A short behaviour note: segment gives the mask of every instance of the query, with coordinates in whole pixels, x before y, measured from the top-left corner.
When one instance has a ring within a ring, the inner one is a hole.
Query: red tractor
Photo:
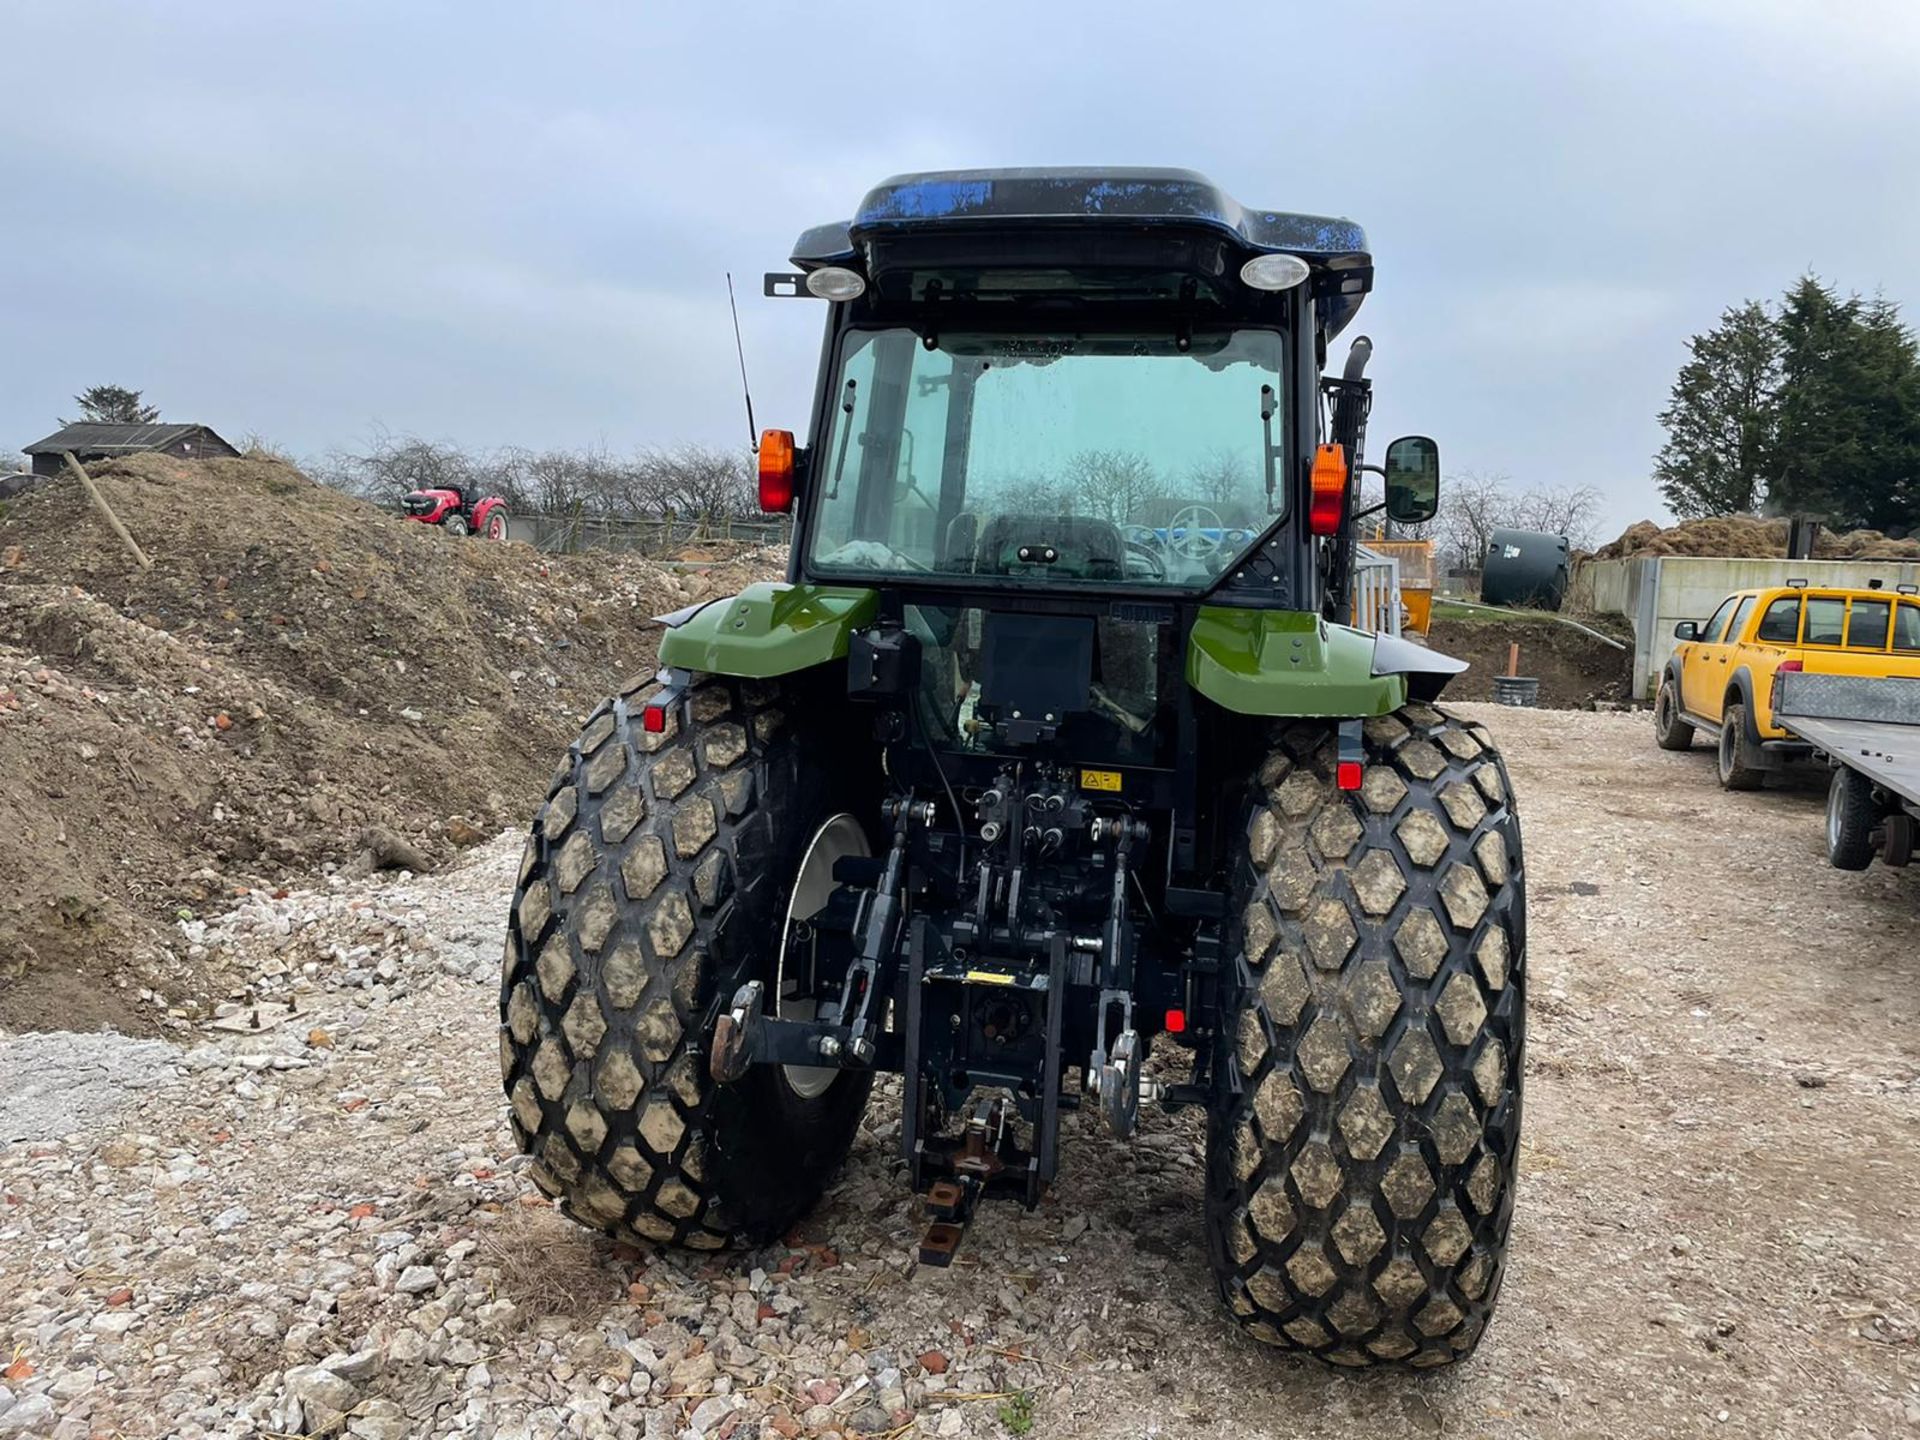
[[[490,540],[504,541],[509,538],[509,512],[503,497],[489,496],[469,504],[464,492],[457,487],[447,486],[410,491],[402,500],[404,518],[430,525],[436,525],[456,535],[478,535]]]

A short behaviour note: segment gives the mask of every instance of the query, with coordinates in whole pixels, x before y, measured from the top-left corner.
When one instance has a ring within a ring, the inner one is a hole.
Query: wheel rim
[[[1733,770],[1734,747],[1735,741],[1733,717],[1728,716],[1723,718],[1718,750],[1720,770],[1723,778],[1729,777]]]
[[[825,905],[834,888],[833,869],[838,860],[849,857],[871,857],[871,847],[863,827],[851,814],[839,813],[825,821],[810,840],[798,870],[780,936],[780,954],[775,986],[776,1014],[782,1020],[811,1021],[818,1015],[818,996],[797,994],[801,981],[788,975],[787,938],[794,922],[815,916]],[[783,1065],[782,1071],[787,1084],[800,1098],[813,1100],[824,1094],[841,1072],[836,1068]]]
[[[1830,783],[1826,820],[1828,853],[1830,858],[1839,854],[1841,846],[1844,771],[1836,771],[1833,779]]]
[[[1661,688],[1656,708],[1656,726],[1662,734],[1670,733],[1671,728],[1672,700],[1670,688]]]

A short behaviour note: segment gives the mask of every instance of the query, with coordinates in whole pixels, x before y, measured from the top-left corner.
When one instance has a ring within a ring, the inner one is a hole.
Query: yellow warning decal
[[[1010,973],[980,970],[970,970],[965,973],[965,979],[968,983],[998,985],[1011,985],[1015,983],[1015,976]]]
[[[1118,792],[1122,790],[1122,777],[1121,772],[1084,769],[1080,773],[1080,784],[1082,789],[1093,791]]]

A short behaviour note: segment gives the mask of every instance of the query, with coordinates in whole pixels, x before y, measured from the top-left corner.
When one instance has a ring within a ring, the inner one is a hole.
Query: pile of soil
[[[154,563],[142,572],[72,479],[58,479],[6,504],[0,516],[0,810],[9,820],[0,855],[0,1027],[152,1029],[171,1010],[176,1021],[207,1004],[196,956],[175,922],[222,909],[244,894],[327,868],[430,864],[533,813],[553,765],[590,710],[625,677],[653,670],[658,631],[650,617],[780,572],[782,553],[741,552],[692,574],[609,551],[550,558],[523,544],[466,540],[389,515],[270,461],[136,458],[97,467],[98,487]]]
[[[1547,621],[1492,619],[1482,621],[1434,620],[1427,642],[1435,651],[1470,662],[1471,669],[1448,684],[1444,697],[1449,700],[1492,700],[1494,677],[1507,673],[1510,643],[1520,645],[1519,674],[1540,679],[1538,705],[1548,708],[1587,709],[1598,703],[1622,703],[1630,698],[1631,650],[1621,651],[1573,627]]]
[[[1764,519],[1747,516],[1727,516],[1688,520],[1664,529],[1649,520],[1631,525],[1620,537],[1594,552],[1594,558],[1607,559],[1646,555],[1702,556],[1724,558],[1786,558],[1789,523],[1783,519]],[[1816,542],[1815,559],[1884,559],[1899,560],[1920,558],[1920,539],[1892,539],[1875,529],[1833,533],[1823,528]]]

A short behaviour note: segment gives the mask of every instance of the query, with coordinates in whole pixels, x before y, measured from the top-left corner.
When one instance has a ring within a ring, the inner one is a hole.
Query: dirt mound
[[[1545,620],[1434,620],[1428,642],[1435,651],[1470,662],[1471,669],[1448,684],[1444,697],[1450,700],[1492,700],[1494,676],[1507,673],[1510,643],[1520,644],[1519,674],[1539,678],[1539,706],[1560,709],[1588,709],[1596,702],[1621,702],[1630,697],[1631,652],[1619,650],[1572,627]]]
[[[149,1028],[164,1013],[151,1002],[191,1007],[202,1001],[197,958],[172,922],[225,907],[237,896],[328,866],[364,866],[417,852],[431,860],[531,813],[553,763],[588,712],[621,678],[653,668],[658,614],[779,571],[779,554],[741,554],[692,575],[610,552],[549,558],[527,546],[464,540],[392,517],[277,464],[236,459],[194,464],[142,456],[98,468],[98,487],[155,563],[141,572],[71,479],[49,483],[0,512],[0,803],[11,832],[0,852],[0,1026]]]
[[[1688,520],[1664,529],[1649,520],[1634,523],[1616,539],[1594,552],[1594,558],[1607,559],[1646,555],[1702,556],[1726,558],[1784,558],[1787,552],[1788,522],[1783,519],[1764,519],[1747,516],[1727,516]],[[1920,539],[1893,539],[1874,529],[1834,533],[1823,528],[1816,542],[1815,559],[1920,559]]]

